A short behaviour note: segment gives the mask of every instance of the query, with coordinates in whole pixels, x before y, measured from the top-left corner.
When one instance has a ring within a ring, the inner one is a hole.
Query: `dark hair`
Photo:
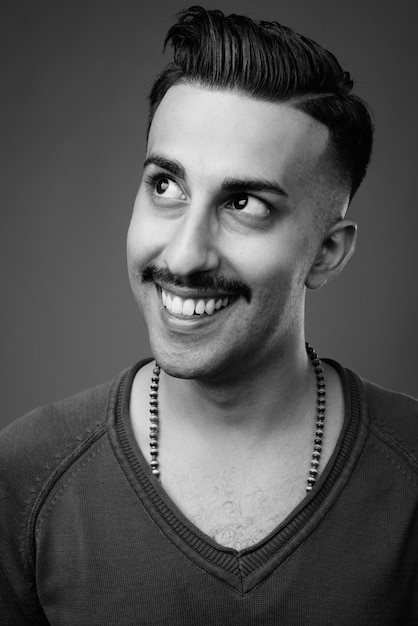
[[[160,102],[170,87],[181,82],[196,83],[219,89],[231,89],[259,99],[275,102],[291,101],[292,106],[304,112],[328,127],[331,138],[330,148],[337,174],[349,190],[351,199],[365,175],[371,154],[373,138],[373,126],[370,109],[363,100],[351,92],[353,85],[350,74],[342,69],[334,55],[315,42],[276,22],[255,22],[248,17],[233,14],[226,17],[220,10],[207,10],[197,5],[178,13],[177,22],[169,29],[164,45],[171,44],[174,50],[174,59],[157,78],[150,92],[150,124]]]

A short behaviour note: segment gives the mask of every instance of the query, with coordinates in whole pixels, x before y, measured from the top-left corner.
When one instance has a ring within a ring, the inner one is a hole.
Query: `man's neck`
[[[315,405],[315,376],[303,345],[303,350],[296,351],[275,361],[267,367],[248,367],[246,372],[241,366],[241,371],[236,378],[190,380],[172,377],[161,371],[159,398],[159,403],[162,419],[164,414],[169,414],[170,421],[180,427],[204,432],[208,436],[223,436],[229,433],[239,433],[243,436],[257,437],[270,436],[272,432],[297,426],[298,418]]]

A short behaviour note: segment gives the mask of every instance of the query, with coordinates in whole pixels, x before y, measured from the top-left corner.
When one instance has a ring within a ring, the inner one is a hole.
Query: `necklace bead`
[[[309,344],[305,344],[308,356],[311,362],[316,376],[317,398],[317,408],[314,444],[306,486],[306,492],[310,492],[313,488],[316,482],[318,475],[322,449],[326,403],[326,385],[324,371],[320,359],[314,349]],[[159,420],[158,401],[159,381],[161,369],[157,362],[153,370],[153,375],[151,379],[149,408],[150,414],[150,423],[149,432],[151,461],[150,466],[152,472],[156,478],[160,479],[159,459]]]

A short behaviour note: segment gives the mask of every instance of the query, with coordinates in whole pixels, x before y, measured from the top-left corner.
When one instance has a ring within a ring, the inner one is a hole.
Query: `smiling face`
[[[169,89],[157,110],[150,129],[144,173],[136,201],[128,236],[128,265],[131,285],[148,329],[154,357],[169,374],[189,378],[235,377],[274,365],[276,360],[303,338],[305,281],[321,243],[318,206],[328,135],[327,128],[287,104],[265,102],[228,91],[218,91],[196,85],[180,84]]]

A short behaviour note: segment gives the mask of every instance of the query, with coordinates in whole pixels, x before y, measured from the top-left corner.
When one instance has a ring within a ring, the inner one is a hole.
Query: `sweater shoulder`
[[[411,396],[389,390],[368,381],[362,380],[371,428],[377,436],[384,440],[415,466],[416,471],[418,471],[418,400]]]
[[[14,421],[0,432],[0,445],[16,451],[22,451],[28,446],[33,450],[40,445],[53,446],[59,443],[72,433],[78,432],[82,436],[86,429],[99,426],[105,419],[107,401],[112,383],[107,382],[57,401],[36,408]]]
[[[35,409],[14,421],[0,432],[0,461],[2,480],[17,487],[28,481],[41,484],[75,449],[83,445],[105,428],[108,412],[112,408],[122,374],[112,380],[66,398]]]

